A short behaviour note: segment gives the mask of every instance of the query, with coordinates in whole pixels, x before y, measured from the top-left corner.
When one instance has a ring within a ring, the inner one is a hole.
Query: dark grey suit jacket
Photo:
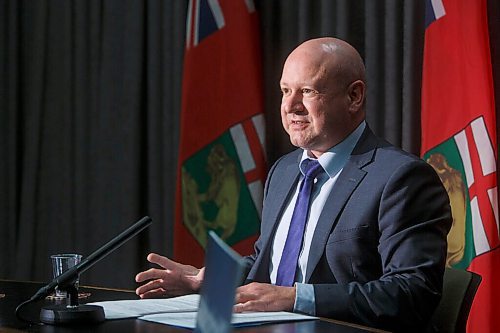
[[[378,138],[367,127],[353,151],[328,198],[315,230],[309,256],[305,282],[314,285],[316,315],[399,331],[415,330],[422,332],[440,299],[447,247],[446,236],[451,226],[451,213],[447,194],[434,170],[422,160],[401,150]],[[299,178],[298,164],[303,150],[299,149],[278,159],[270,170],[266,184],[260,236],[255,246],[255,254],[246,258],[248,273],[246,282],[269,282],[270,250],[279,220]]]

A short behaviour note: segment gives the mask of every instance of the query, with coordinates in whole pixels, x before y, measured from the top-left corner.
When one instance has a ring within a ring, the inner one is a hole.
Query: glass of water
[[[82,255],[78,254],[56,254],[51,256],[53,272],[53,277],[55,278],[81,262]],[[56,287],[55,292],[55,297],[62,298],[66,297],[66,291],[60,290]],[[75,282],[75,287],[78,288],[79,282],[79,276]]]

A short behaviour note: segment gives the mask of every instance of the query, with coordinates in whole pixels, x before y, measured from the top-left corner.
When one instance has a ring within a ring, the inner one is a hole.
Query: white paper
[[[108,301],[89,303],[89,304],[102,306],[104,309],[106,319],[118,319],[139,317],[150,314],[162,313],[185,312],[197,312],[200,296],[197,294],[192,294],[173,298],[163,299],[150,299],[130,300]]]
[[[245,326],[249,324],[263,324],[275,322],[290,321],[295,321],[312,320],[319,319],[316,317],[295,313],[285,312],[257,312],[235,313],[233,314],[231,322],[233,326]]]
[[[174,298],[162,299],[122,300],[116,301],[108,301],[89,303],[88,304],[103,306],[106,319],[114,319],[137,318],[143,320],[180,327],[194,329],[196,325],[196,319],[200,295],[198,294],[193,294]],[[248,312],[244,313],[233,313],[231,322],[234,327],[240,326],[257,325],[274,322],[287,321],[296,321],[318,319],[316,317],[287,312]]]
[[[233,314],[231,322],[233,326],[238,327],[244,326],[265,324],[275,322],[313,320],[319,318],[310,316],[287,312],[247,312],[245,313],[237,313]],[[183,313],[173,313],[153,314],[140,317],[138,319],[152,322],[169,325],[186,328],[193,329],[196,327],[196,320],[197,312],[185,312]]]

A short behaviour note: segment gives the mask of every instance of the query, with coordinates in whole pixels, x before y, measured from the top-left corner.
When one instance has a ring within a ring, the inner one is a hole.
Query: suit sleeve
[[[244,265],[245,267],[244,276],[247,276],[251,269],[254,264],[257,257],[260,253],[263,247],[262,240],[262,229],[261,232],[261,236],[259,237],[254,245],[254,254],[244,257]],[[268,173],[265,184],[264,189],[264,196],[263,200],[265,201],[265,199],[268,194],[269,184],[274,173],[276,169],[279,164],[284,158],[284,156],[275,162]],[[245,283],[251,282],[249,279]]]
[[[448,196],[434,170],[426,163],[420,160],[414,160],[399,167],[392,173],[378,195],[372,197],[379,199],[377,215],[372,218],[377,220],[379,233],[378,253],[381,259],[381,277],[375,280],[362,283],[353,281],[348,283],[330,284],[314,284],[316,304],[316,316],[327,317],[398,331],[406,327],[408,332],[416,326],[427,323],[440,299],[447,247],[446,236],[451,226],[451,215]]]

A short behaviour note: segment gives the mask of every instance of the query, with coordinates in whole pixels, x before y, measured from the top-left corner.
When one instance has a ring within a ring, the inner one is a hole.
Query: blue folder
[[[244,267],[242,257],[232,249],[212,231],[209,232],[205,258],[205,271],[200,293],[201,294],[195,332],[206,333],[227,333],[232,330],[231,321],[235,297],[235,292],[242,280],[242,276]]]

